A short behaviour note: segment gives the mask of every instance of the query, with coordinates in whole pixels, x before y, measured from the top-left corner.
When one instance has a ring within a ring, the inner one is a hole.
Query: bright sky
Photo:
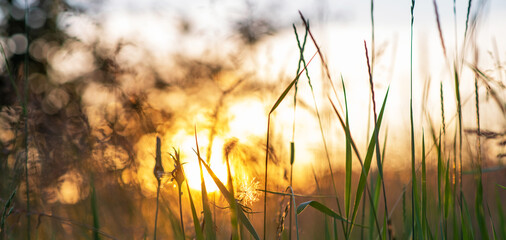
[[[243,71],[256,73],[259,79],[280,84],[279,92],[288,82],[279,83],[279,76],[289,79],[294,77],[298,56],[298,51],[291,24],[299,25],[299,36],[304,32],[297,10],[302,11],[306,18],[310,20],[313,33],[327,58],[334,82],[341,89],[338,76],[342,74],[348,91],[348,102],[353,106],[350,111],[352,133],[365,139],[369,91],[367,69],[364,52],[365,39],[371,52],[371,34],[370,1],[235,1],[231,0],[197,1],[126,1],[114,0],[105,2],[89,11],[88,15],[61,15],[61,24],[72,22],[67,31],[87,44],[97,40],[112,49],[117,42],[126,40],[144,46],[153,57],[153,65],[171,65],[171,54],[182,54],[196,58],[217,55],[226,56],[244,50],[233,30],[238,22],[246,16],[271,22],[276,30],[273,34],[262,39],[244,59]],[[393,142],[406,140],[409,122],[410,1],[405,0],[374,1],[375,31],[375,50],[378,55],[374,67],[376,98],[378,105],[382,102],[387,86],[391,86],[386,116],[390,129],[395,128],[389,135]],[[439,119],[439,81],[444,83],[447,121],[455,111],[453,84],[446,64],[444,60],[432,1],[417,1],[415,8],[414,56],[413,60],[415,125],[421,126],[422,91],[430,78],[429,98],[425,105],[436,123]],[[501,43],[506,42],[506,1],[499,0],[481,1],[474,0],[471,16],[476,12],[477,6],[485,2],[477,33],[477,41],[480,53],[480,67],[489,70],[493,68],[493,61],[489,53],[495,51],[492,43],[496,42],[500,58],[505,54],[505,47]],[[450,60],[455,56],[455,38],[453,1],[449,0],[437,1],[444,39]],[[299,152],[303,158],[310,158],[316,145],[321,147],[320,136],[312,134],[319,128],[312,112],[301,110],[298,118],[316,124],[298,127],[297,136],[306,136],[306,154]],[[328,106],[329,85],[320,80],[321,73],[319,60],[315,60],[309,68],[320,104]],[[490,129],[504,129],[503,121],[495,121],[498,109],[492,104],[482,103],[481,112],[484,126]],[[456,0],[457,38],[459,50],[462,45],[468,1]],[[472,73],[464,68],[462,96],[464,100],[473,95]],[[132,57],[139,53],[131,49],[119,58],[134,66],[144,59]],[[291,123],[292,116],[288,104],[279,110],[279,120]],[[301,87],[300,98],[312,107],[312,98],[308,88]],[[192,26],[184,35],[179,31],[186,21]],[[474,117],[464,118],[464,126],[474,126]],[[327,113],[324,120],[331,123],[336,121],[335,115]],[[310,43],[306,51],[306,59],[316,51]],[[473,102],[464,106],[464,111],[472,112]],[[100,19],[102,30],[91,22],[95,19]],[[473,59],[468,52],[464,61],[471,63]],[[328,127],[329,135],[341,130]],[[79,5],[88,1],[67,1]],[[330,138],[330,144],[340,140]],[[289,132],[290,124],[283,125]],[[403,155],[402,151],[393,154]]]

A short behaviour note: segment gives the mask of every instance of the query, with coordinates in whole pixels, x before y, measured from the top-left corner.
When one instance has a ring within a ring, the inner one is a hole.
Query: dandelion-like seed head
[[[259,189],[260,185],[259,181],[256,180],[256,178],[249,179],[249,178],[246,174],[240,182],[238,189],[238,198],[241,203],[246,206],[250,206],[255,202],[259,200],[259,192],[256,190]]]

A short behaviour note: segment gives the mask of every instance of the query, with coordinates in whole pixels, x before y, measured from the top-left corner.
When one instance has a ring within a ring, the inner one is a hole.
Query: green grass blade
[[[489,239],[489,237],[486,224],[485,216],[483,204],[483,188],[481,176],[480,176],[478,180],[475,201],[475,212],[482,239]]]
[[[506,220],[504,212],[502,206],[504,204],[503,201],[498,193],[499,192],[496,192],[495,201],[496,199],[497,210],[499,221],[499,228],[501,235],[502,239],[506,239]]]
[[[490,222],[491,228],[492,226],[492,231],[493,239],[496,240],[498,239],[498,236],[496,231],[495,224],[492,218],[492,213],[491,215],[490,209],[488,205],[488,202],[487,204],[487,208]]]
[[[415,152],[414,145],[415,147],[414,134],[413,109],[413,105],[412,101],[413,97],[413,34],[414,18],[414,14],[415,0],[411,0],[411,9],[410,38],[410,116],[411,138],[411,145],[412,179],[412,205],[411,203],[412,211],[412,232],[413,236],[415,235],[414,206],[415,205],[414,200],[415,200],[414,193],[414,186],[416,186],[415,161]]]
[[[427,196],[426,175],[426,169],[425,148],[425,143],[423,131],[422,129],[422,181],[422,210],[422,219],[421,219],[423,238],[427,240],[427,227],[428,229],[427,222]]]
[[[337,224],[337,220],[334,218],[332,218],[333,222],[333,228],[334,232],[333,230],[334,235],[334,239],[338,240],[336,239],[338,239],[338,232],[337,228],[338,230]]]
[[[346,169],[345,196],[345,205],[346,217],[349,217],[350,208],[351,192],[352,165],[352,160],[351,137],[349,123],[348,109],[346,91],[344,81],[341,75],[341,80],[343,88],[343,94],[344,94],[346,114],[345,117],[346,124],[345,128],[346,142]]]
[[[366,173],[363,167],[364,165],[362,159],[354,141],[352,136],[350,134],[350,139],[351,145],[356,155],[358,160],[361,165],[362,173]],[[331,99],[329,97],[329,100],[332,106],[334,111],[336,114],[343,129],[344,131],[346,129],[346,125]],[[366,180],[365,184],[365,188],[366,192],[367,193],[362,195],[364,199],[365,199],[367,195],[370,201],[372,205],[373,201],[371,193],[369,187]],[[377,216],[376,211],[373,207],[371,210],[372,210],[373,215],[378,232],[381,232],[379,225],[379,222]],[[351,235],[351,231],[348,231],[350,235]],[[363,208],[366,206],[362,204]],[[363,236],[362,231],[361,232],[361,236]],[[344,236],[348,237],[347,235]]]
[[[438,177],[437,181],[438,187],[437,185],[438,195],[438,208],[439,212],[438,219],[440,219],[439,226],[441,235],[443,236],[444,231],[441,229],[443,229],[445,224],[444,225],[442,217],[443,215],[445,210],[443,209],[444,205],[444,198],[443,200],[444,194],[442,197],[442,187],[443,177],[444,167],[442,159],[441,142],[441,131],[440,129],[439,136],[437,147],[437,154],[438,158],[437,167],[437,177]]]
[[[462,201],[461,205],[463,206],[462,215],[461,213],[462,233],[463,239],[475,239],[474,234],[472,223],[472,219],[468,209],[468,205],[465,199],[465,197],[461,196]]]
[[[91,185],[91,204],[93,219],[93,239],[95,240],[99,240],[100,238],[99,232],[100,228],[99,220],[97,199],[96,195],[96,191],[93,178],[92,176]]]
[[[199,160],[199,164],[201,183],[201,191],[203,208],[204,216],[204,230],[206,238],[210,240],[215,240],[216,238],[216,233],[214,229],[214,223],[209,202],[206,186],[204,179],[204,174],[202,166],[200,161]],[[196,130],[196,126],[195,129],[195,134],[196,148],[196,152],[198,159],[201,159],[198,142]]]
[[[383,170],[381,158],[379,136],[378,137],[379,132],[375,132],[376,144],[375,143],[376,153],[376,160],[378,171],[379,176],[380,174],[380,183],[383,190],[384,210],[386,214],[387,220],[388,218],[388,209],[386,189],[385,184],[383,180]],[[371,98],[373,105],[374,123],[376,124],[377,120],[376,103],[375,98],[374,83],[373,78],[372,67],[370,63],[369,58],[368,50],[366,41],[364,40],[365,53],[367,62],[369,76],[370,90],[371,94]],[[386,234],[385,230],[383,234]],[[390,240],[390,236],[388,236],[389,238]],[[374,51],[373,54],[374,56]]]
[[[251,223],[244,213],[242,209],[238,205],[233,195],[228,191],[226,187],[208,165],[199,156],[199,160],[204,167],[212,178],[215,183],[218,187],[220,191],[223,195],[229,204],[230,208],[236,208],[237,212],[238,218],[241,222],[255,239],[258,240],[260,239],[252,224]]]
[[[230,165],[229,156],[230,149],[232,149],[235,144],[235,142],[233,142],[228,145],[225,147],[229,149],[225,151],[225,157],[227,169],[227,189],[230,193],[234,199],[235,199],[234,193],[235,194],[232,175],[231,173],[231,169]],[[232,231],[232,239],[239,239],[238,223],[237,218],[237,205],[234,206],[236,207],[232,208],[231,207],[231,212],[230,216]]]
[[[300,72],[298,74],[286,88],[282,93],[273,106],[270,111],[268,115],[267,133],[266,142],[265,165],[264,179],[265,183],[265,189],[263,190],[267,190],[268,176],[268,169],[269,149],[270,145],[269,144],[270,122],[271,115],[276,109],[286,96],[291,89],[297,82],[300,76],[307,68],[307,67],[311,62],[316,55],[318,53],[315,53]],[[267,196],[268,195],[264,194],[264,240],[266,237],[266,212]]]
[[[12,213],[13,209],[13,200],[16,194],[17,190],[17,188],[15,188],[6,202],[3,208],[0,223],[0,228],[1,234],[5,234],[5,228],[4,230],[6,220],[8,216]]]
[[[470,15],[472,3],[472,0],[469,0],[468,3],[466,18],[465,25],[464,40],[468,39],[467,38],[467,36],[469,25]]]
[[[451,191],[450,170],[450,164],[449,166],[450,161],[448,158],[446,166],[445,179],[445,194],[444,198],[445,204],[445,210],[444,215],[446,220],[449,216],[449,212],[451,203],[452,202],[451,197]]]
[[[330,228],[326,214],[325,216],[324,214],[325,232],[325,240],[329,240],[331,239],[331,235]],[[321,189],[316,175],[313,165],[312,167],[312,171],[313,177],[315,181],[317,193],[320,194],[321,194]],[[334,227],[334,239],[337,239],[337,227]],[[334,220],[334,225],[338,225],[337,224]]]
[[[299,240],[299,230],[297,214],[294,210],[295,222],[296,228],[296,232],[297,240]],[[287,190],[290,189],[291,198],[292,202],[292,206],[296,206],[295,198],[293,189],[290,185],[287,189]],[[290,232],[291,230],[291,225],[290,227]]]
[[[316,55],[318,53],[315,53],[307,63],[304,67],[292,81],[285,89],[282,93],[278,98],[275,103],[271,109],[269,113],[269,115],[274,112],[279,105],[284,99],[293,86],[296,84],[300,76],[307,68],[307,67],[311,62]]]
[[[379,199],[381,191],[380,192],[381,188],[380,182],[381,178],[379,174],[377,174],[375,179],[374,181],[371,176],[371,184],[370,185],[372,189],[370,190],[373,191],[373,203],[372,203],[374,207],[372,208],[370,208],[371,216],[373,213],[372,214],[373,209],[377,209],[379,204]],[[370,218],[369,221],[369,226],[372,227],[374,223],[374,219]],[[373,231],[369,231],[369,239],[373,239],[374,232]]]
[[[303,212],[308,206],[310,206],[326,215],[338,220],[350,223],[350,222],[329,208],[323,204],[317,201],[312,200],[299,204],[301,205],[297,206],[297,214],[299,214]]]
[[[168,218],[170,222],[171,230],[173,233],[173,239],[181,239],[183,235],[181,229],[180,224],[180,220],[172,210],[170,206],[171,206],[170,202],[169,202],[161,196],[161,199],[165,201],[161,202],[166,204],[161,204],[162,208],[161,208],[163,215],[164,216],[168,217]]]
[[[460,84],[459,75],[456,66],[454,68],[455,91],[456,100],[458,117],[458,127],[459,145],[458,152],[459,166],[458,170],[459,196],[459,201],[460,209],[462,212],[463,206],[462,207],[463,202],[463,198],[462,167],[462,106],[460,92]],[[461,233],[463,229],[461,228]]]
[[[369,145],[366,156],[364,160],[363,166],[363,170],[361,174],[355,197],[355,203],[353,211],[351,216],[351,223],[354,223],[358,210],[361,198],[366,184],[367,178],[372,160],[373,154],[375,149],[376,139],[375,137],[381,126],[383,115],[388,97],[389,89],[388,89],[385,96],[380,113],[379,114],[376,126],[375,126],[373,135],[370,140]],[[349,231],[351,234],[351,226]]]
[[[198,216],[196,210],[193,200],[190,190],[189,186],[188,181],[185,181],[186,183],[187,190],[188,194],[188,198],[189,198],[192,215],[193,222],[197,240],[204,240],[204,237]]]

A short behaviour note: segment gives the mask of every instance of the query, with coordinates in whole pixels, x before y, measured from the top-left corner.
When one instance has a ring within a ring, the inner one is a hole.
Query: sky
[[[298,57],[298,50],[291,25],[296,24],[300,35],[304,33],[298,10],[309,20],[316,39],[327,59],[333,81],[340,93],[342,88],[339,79],[342,75],[349,96],[351,125],[353,133],[366,139],[367,113],[369,102],[369,87],[364,41],[372,52],[370,1],[242,1],[222,0],[185,2],[181,1],[106,1],[89,7],[86,1],[75,0],[67,2],[76,6],[88,6],[84,14],[62,13],[59,18],[60,26],[87,45],[98,41],[103,48],[112,51],[118,42],[127,41],[143,47],[150,57],[146,60],[145,53],[136,48],[124,47],[116,59],[125,66],[152,65],[164,74],[185,74],[169,68],[174,64],[173,56],[184,56],[197,59],[212,57],[222,59],[239,54],[241,62],[239,71],[256,75],[257,82],[279,85],[274,94],[279,94],[294,76]],[[375,39],[376,58],[374,65],[374,75],[376,91],[376,103],[381,103],[388,87],[390,91],[386,116],[391,128],[399,129],[388,135],[395,140],[404,141],[409,130],[409,89],[410,65],[410,11],[411,1],[386,0],[374,2]],[[414,16],[413,66],[414,90],[415,125],[427,124],[422,115],[422,109],[426,108],[435,121],[439,121],[440,112],[439,81],[444,85],[447,113],[455,112],[453,85],[448,65],[444,58],[432,1],[416,1]],[[476,39],[480,54],[480,66],[487,70],[493,69],[494,61],[490,54],[495,52],[494,42],[500,57],[506,51],[501,43],[506,41],[506,2],[498,0],[472,1],[471,18],[479,6],[483,6]],[[465,61],[470,63],[473,58],[470,52],[462,52],[463,39],[468,1],[456,1],[456,30],[454,22],[453,1],[437,1],[443,35],[450,62],[455,55],[465,54]],[[250,48],[245,48],[235,30],[244,18],[269,22],[272,30]],[[332,97],[342,109],[343,97],[333,95],[321,74],[321,64],[317,58],[307,69],[314,76],[313,83],[318,103],[325,107],[330,107],[327,98]],[[492,130],[504,129],[504,121],[495,121],[498,109],[493,102],[482,102],[483,125]],[[309,158],[317,146],[322,146],[320,137],[311,133],[318,129],[318,125],[301,126],[296,134],[306,138],[308,149],[303,158]],[[463,68],[462,95],[468,102],[474,91],[472,72],[467,68]],[[291,122],[292,114],[290,105],[282,105],[276,116],[280,122]],[[301,87],[300,94],[302,101],[311,107],[313,101],[308,87]],[[309,110],[301,110],[297,118],[314,122],[315,115]],[[315,53],[314,44],[307,44],[306,59]],[[272,96],[263,102],[265,113],[276,96]],[[474,126],[474,117],[464,119],[464,126]],[[464,111],[471,113],[474,104],[465,102]],[[425,85],[429,90],[428,100],[424,101],[422,95]],[[328,124],[335,120],[330,113],[323,117]],[[280,123],[281,131],[289,131],[291,127]],[[265,129],[265,122],[257,123],[256,129]],[[329,134],[340,129],[329,126]],[[330,145],[343,139],[329,139]],[[80,59],[86,58],[86,52],[83,47],[83,55]],[[262,107],[257,110],[262,115]],[[392,154],[402,155],[400,151]],[[421,128],[417,134],[421,137]]]

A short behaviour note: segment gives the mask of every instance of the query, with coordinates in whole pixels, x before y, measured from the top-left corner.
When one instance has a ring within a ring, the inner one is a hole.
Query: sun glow
[[[196,160],[187,163],[183,165],[187,181],[191,189],[201,191],[201,181],[200,168],[198,163]],[[227,168],[225,164],[220,161],[211,162],[211,166],[210,166],[213,171],[218,177],[223,184],[227,184]],[[214,181],[210,175],[206,170],[204,166],[201,167],[204,172],[204,178],[207,192],[214,192],[218,190],[218,188]]]
[[[172,141],[182,142],[180,148],[183,159],[183,167],[185,172],[185,176],[190,188],[194,190],[201,191],[201,181],[200,168],[195,151],[195,141],[194,136],[187,135],[183,132],[179,132]],[[223,149],[224,141],[217,136],[213,141],[210,158],[210,166],[212,170],[217,176],[223,184],[227,185],[227,168],[223,158]],[[218,188],[214,181],[203,165],[202,168],[207,192],[214,192],[218,190]],[[199,138],[199,147],[200,155],[206,162],[207,156],[207,152],[209,143],[207,138]]]

